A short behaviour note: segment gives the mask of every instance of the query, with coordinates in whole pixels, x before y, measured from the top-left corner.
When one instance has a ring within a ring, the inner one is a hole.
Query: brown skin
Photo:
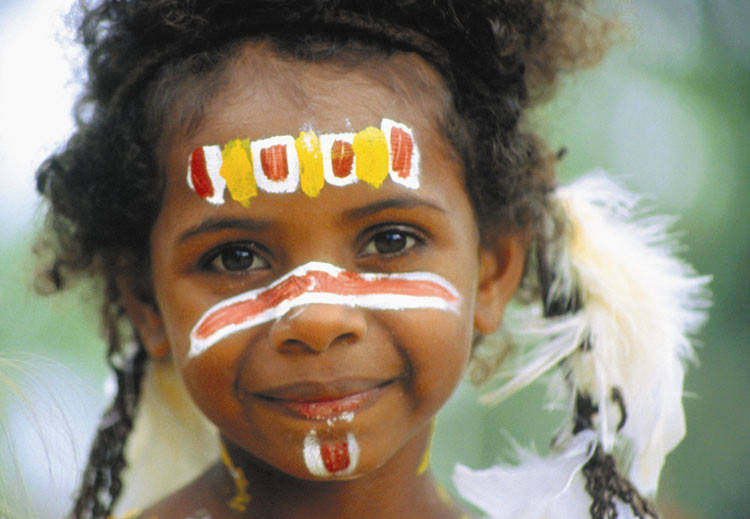
[[[326,518],[460,518],[464,513],[454,504],[441,501],[430,473],[416,474],[429,441],[432,419],[454,390],[469,359],[473,332],[494,332],[522,274],[526,243],[520,236],[498,237],[482,243],[458,162],[436,123],[441,108],[414,89],[399,92],[373,77],[372,69],[350,69],[345,76],[331,66],[282,60],[257,45],[248,45],[229,69],[229,82],[215,95],[197,130],[188,136],[176,134],[161,144],[167,181],[161,213],[153,229],[151,261],[155,306],[138,298],[126,279],[121,283],[125,304],[150,354],[158,358],[170,352],[195,403],[220,430],[233,461],[247,476],[251,501],[244,515],[226,506],[235,489],[226,469],[217,464],[193,483],[146,511],[142,517],[185,518],[203,509],[214,519],[225,517]],[[236,138],[259,139],[313,129],[317,134],[360,130],[379,125],[383,116],[405,124],[413,129],[422,157],[419,189],[408,189],[387,179],[378,190],[361,183],[344,187],[326,185],[320,195],[259,193],[246,208],[226,197],[226,203],[217,207],[199,198],[186,184],[186,158],[196,146],[225,143]],[[245,291],[263,287],[294,268],[311,261],[328,262],[353,272],[434,272],[451,282],[462,296],[457,313],[434,310],[375,311],[332,305],[309,305],[294,309],[278,320],[231,335],[197,357],[188,358],[189,332],[201,316],[214,304]],[[349,421],[332,423],[295,416],[266,397],[277,392],[302,393],[301,383],[319,383],[331,396],[343,396],[378,387],[377,395]],[[313,429],[322,440],[338,441],[353,432],[362,451],[354,475],[324,479],[310,474],[302,455],[303,438]],[[440,84],[437,74],[416,56],[392,58],[412,63],[414,70]],[[400,249],[385,253],[381,245],[386,233],[399,237]],[[226,262],[244,252],[244,263]]]

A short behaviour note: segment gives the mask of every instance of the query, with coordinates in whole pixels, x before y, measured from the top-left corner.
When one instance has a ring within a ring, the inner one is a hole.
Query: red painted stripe
[[[305,293],[329,293],[347,296],[361,296],[377,294],[385,294],[427,297],[437,297],[452,303],[458,299],[451,292],[442,286],[431,281],[394,278],[387,278],[368,280],[354,272],[341,272],[335,277],[323,271],[311,271],[302,276],[292,276],[281,283],[257,294],[256,298],[238,302],[218,309],[207,316],[195,332],[196,339],[203,340],[226,326],[238,325],[275,306],[286,300],[291,300]]]
[[[206,161],[204,151],[202,147],[198,147],[191,153],[190,160],[191,181],[195,191],[200,197],[205,198],[210,197],[214,195],[214,189],[210,178],[207,171]]]
[[[348,443],[344,441],[340,442],[327,442],[322,444],[320,449],[323,462],[326,468],[330,473],[334,473],[342,471],[349,467],[350,461]]]
[[[332,168],[334,176],[338,178],[344,178],[350,175],[354,159],[354,153],[352,144],[341,140],[337,140],[332,143],[331,152],[331,156]]]
[[[287,161],[286,146],[281,144],[277,144],[266,148],[261,149],[260,154],[261,162],[264,173],[271,181],[283,181],[287,178],[289,173]]]
[[[392,127],[390,136],[392,159],[392,170],[395,171],[400,178],[408,178],[411,172],[411,160],[414,146],[412,138],[407,132],[402,129],[397,127]]]

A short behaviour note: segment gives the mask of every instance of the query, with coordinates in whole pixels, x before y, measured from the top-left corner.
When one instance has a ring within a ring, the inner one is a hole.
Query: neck
[[[219,487],[223,494],[227,496],[227,484],[232,490],[226,503],[236,511],[244,508],[245,517],[274,517],[279,519],[305,517],[311,519],[352,518],[369,517],[373,519],[399,517],[422,518],[457,518],[462,516],[460,509],[446,499],[424,463],[425,454],[429,447],[432,426],[428,425],[405,445],[381,467],[374,471],[351,480],[337,481],[312,481],[291,477],[253,457],[231,442],[225,441],[229,460],[225,460],[226,469],[217,472],[222,480]],[[248,500],[244,497],[245,482],[239,476],[240,471],[245,476]]]

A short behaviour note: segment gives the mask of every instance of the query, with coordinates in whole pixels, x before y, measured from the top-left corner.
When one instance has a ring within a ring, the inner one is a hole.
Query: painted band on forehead
[[[220,205],[225,202],[225,188],[232,198],[246,207],[259,190],[271,193],[290,193],[300,189],[309,197],[316,197],[326,184],[343,186],[362,181],[375,188],[379,187],[386,178],[412,189],[419,188],[419,153],[411,128],[384,117],[380,128],[370,127],[355,133],[323,134],[319,136],[312,131],[302,131],[297,138],[289,135],[272,137],[253,141],[246,139],[234,139],[222,147],[215,145],[197,147],[189,156],[187,178],[188,186],[201,197],[213,204]]]
[[[292,308],[309,304],[330,304],[381,310],[430,309],[458,312],[459,296],[457,290],[445,279],[435,274],[426,272],[415,272],[392,274],[350,272],[328,263],[311,262],[298,267],[266,287],[249,291],[220,302],[209,309],[199,320],[191,331],[189,356],[193,357],[202,353],[223,339],[233,334],[282,317]]]

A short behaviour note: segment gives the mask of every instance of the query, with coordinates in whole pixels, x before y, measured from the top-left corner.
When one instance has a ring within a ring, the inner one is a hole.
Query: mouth
[[[260,399],[283,410],[288,414],[302,419],[323,421],[336,419],[350,421],[356,412],[363,411],[375,403],[386,388],[393,383],[395,379],[381,380],[344,379],[329,383],[305,382],[282,386],[255,394]]]

